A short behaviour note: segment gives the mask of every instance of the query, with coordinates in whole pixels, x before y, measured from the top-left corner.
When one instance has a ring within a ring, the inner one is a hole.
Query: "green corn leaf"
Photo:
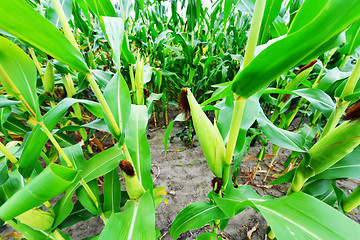
[[[9,172],[9,177],[5,184],[4,184],[0,186],[0,200],[3,202],[5,202],[10,199],[11,195],[12,196],[24,186],[25,182],[25,181],[17,170],[10,173]]]
[[[305,88],[306,89],[302,89],[294,90],[293,92],[298,95],[308,100],[314,107],[315,108],[324,114],[327,118],[330,117],[330,116],[333,111],[335,107],[335,105],[331,98],[331,97],[321,90],[317,89]]]
[[[135,64],[136,62],[135,56],[132,53],[129,48],[127,41],[126,42],[124,38],[124,42],[123,40],[122,45],[121,57],[123,60],[129,64]],[[126,36],[125,37],[126,39]]]
[[[197,1],[195,0],[189,0],[186,12],[187,22],[187,28],[189,32],[195,31],[194,30],[195,26],[197,22],[198,17],[201,17],[197,15]]]
[[[38,97],[36,93],[36,84],[37,76],[35,64],[33,62],[26,53],[8,39],[0,37],[0,79],[8,93],[15,92],[15,94],[21,94],[26,102],[29,106],[33,112],[38,120],[41,120],[40,108],[39,106]],[[15,86],[16,90],[12,88],[8,83],[11,82],[10,84]],[[20,93],[16,93],[17,89]]]
[[[116,213],[121,211],[121,187],[119,177],[118,168],[115,168],[114,170],[105,175],[103,186],[104,202],[103,207],[103,211],[104,213],[108,212],[112,213]]]
[[[294,239],[352,239],[360,234],[360,226],[338,211],[324,203],[306,194],[299,192],[287,196],[273,200],[261,202],[254,202],[254,203],[269,224],[275,234],[277,239],[281,240]]]
[[[82,169],[85,165],[87,162],[83,154],[82,148],[81,148],[80,144],[76,144],[76,145],[71,146],[63,149],[65,153],[73,164],[76,169]],[[80,186],[76,191],[76,195],[81,204],[89,211],[93,214],[96,215],[100,214],[100,208],[97,208],[94,203],[90,196],[88,194],[83,186]],[[100,202],[99,195],[99,190],[97,181],[96,179],[89,182],[88,185],[94,194],[97,199],[98,202]]]
[[[29,240],[48,240],[49,238],[48,234],[47,234],[43,231],[36,230],[29,226],[21,223],[22,222],[18,222],[17,225],[17,230],[22,233],[25,238]]]
[[[155,93],[151,93],[149,97],[147,98],[146,99],[146,105],[148,109],[148,119],[150,119],[152,114],[153,114],[153,108],[155,101],[159,101],[163,96],[163,93],[159,94]]]
[[[95,215],[99,215],[101,212],[101,208],[96,206],[94,202],[87,192],[84,187],[80,186],[76,191],[76,195],[80,203],[90,212]],[[93,193],[96,198],[98,203],[100,202],[99,195],[99,190],[98,183],[96,179],[93,180],[87,183],[89,187]]]
[[[342,159],[338,162],[329,168],[325,171],[309,179],[309,181],[315,180],[318,179],[344,179],[349,178],[356,179],[360,179],[360,164],[358,160],[360,157],[360,150],[354,150],[354,151],[347,155]]]
[[[270,30],[272,38],[277,38],[284,35],[288,32],[288,29],[283,18],[279,16],[271,23]]]
[[[11,100],[3,99],[0,98],[0,108],[2,108],[14,105],[21,103],[21,101],[15,101]]]
[[[51,56],[65,64],[83,73],[90,72],[81,54],[66,38],[55,26],[37,12],[28,4],[22,0],[3,0],[0,7],[1,14],[0,19],[0,29],[5,31],[34,46],[40,49]]]
[[[231,12],[232,8],[232,0],[225,0],[224,3],[224,21],[228,21],[227,20]]]
[[[217,237],[217,234],[214,232],[207,232],[203,233],[197,236],[195,240],[220,240],[223,238],[221,237]]]
[[[317,88],[322,90],[328,92],[329,88],[336,82],[347,78],[350,76],[351,72],[343,72],[338,69],[338,68],[334,68],[330,70],[329,70],[321,80]]]
[[[255,7],[255,0],[240,0],[242,1],[238,1],[238,3],[237,7],[241,12],[248,13],[251,15],[252,15]]]
[[[165,154],[167,153],[167,148],[168,142],[173,126],[173,124],[177,121],[185,121],[185,119],[184,114],[181,114],[177,115],[175,119],[169,123],[169,124],[165,132],[164,138],[164,142]]]
[[[20,166],[19,170],[22,175],[27,179],[30,175],[34,168],[34,164],[38,159],[40,155],[41,150],[45,144],[48,139],[45,133],[41,129],[40,125],[36,125],[25,144],[25,146],[20,158]],[[79,102],[83,103],[93,110],[94,113],[102,111],[100,105],[97,103],[85,100],[79,100],[70,98],[66,98],[59,103],[53,108],[46,113],[43,117],[44,119],[44,123],[51,132],[55,127],[58,122],[73,104]]]
[[[43,172],[36,177],[23,188],[17,192],[7,201],[0,207],[0,218],[3,220],[9,220],[32,208],[37,207],[41,205],[46,201],[58,195],[66,190],[74,181],[77,176],[78,171],[74,170],[58,165],[54,164],[50,164]]]
[[[75,0],[75,1],[80,7],[82,11],[88,22],[89,24],[91,21],[91,17],[90,15],[88,6],[86,2],[84,1],[86,0]]]
[[[138,177],[145,190],[149,190],[152,191],[153,187],[153,182],[150,173],[151,166],[151,162],[150,149],[146,134],[146,130],[148,121],[147,116],[147,109],[145,105],[131,105],[131,113],[128,121],[133,124],[129,124],[125,131],[125,140],[136,171]]]
[[[259,43],[261,44],[265,44],[270,38],[270,27],[273,22],[278,16],[280,11],[281,5],[283,1],[281,0],[269,0],[271,1],[266,1],[263,18],[262,19],[261,28],[259,34]]]
[[[245,67],[235,78],[231,89],[238,95],[247,98],[262,88],[267,86],[269,83],[288,70],[298,64],[312,53],[312,50],[316,50],[330,39],[337,35],[352,23],[360,18],[360,2],[348,0],[328,0],[324,6],[312,21],[305,24],[299,24],[299,30],[294,32],[290,31],[286,37],[272,44],[253,59],[250,64]],[[304,11],[313,11],[306,8],[300,8],[299,14]],[[306,2],[312,1],[307,0]],[[327,26],[326,28],[322,26]]]
[[[304,137],[302,135],[284,130],[277,127],[266,117],[262,110],[260,110],[260,114],[258,116],[257,121],[264,135],[273,143],[279,146],[292,150],[300,152],[305,152],[306,150],[304,145],[305,141]]]
[[[0,186],[6,183],[6,182],[9,178],[8,171],[8,167],[6,163],[6,161],[4,161],[0,163]]]
[[[4,137],[9,137],[8,130],[9,129],[4,128],[4,123],[9,119],[11,112],[12,111],[10,107],[2,107],[4,108],[0,108],[0,132],[1,132],[6,136]]]
[[[73,1],[73,13],[72,13],[74,18],[74,22],[75,26],[81,30],[85,35],[85,36],[89,36],[90,32],[90,30],[89,26],[86,21],[82,18],[81,13],[81,8],[78,3],[75,2],[77,1]]]
[[[155,239],[155,210],[152,198],[152,194],[148,191],[138,200],[130,200],[125,204],[123,212],[113,214],[110,218],[108,222],[100,235],[99,240],[105,240],[109,239],[118,240],[139,239],[150,240]]]
[[[289,28],[288,34],[291,34],[295,32],[305,27],[303,26],[309,25],[309,19],[313,19],[317,17],[321,12],[325,5],[329,3],[329,0],[314,0],[312,1],[303,1],[303,3],[300,3],[299,8],[296,14],[294,19],[291,23],[291,25]]]
[[[62,27],[61,23],[54,6],[52,2],[53,1],[51,1],[45,15],[46,18],[50,20],[50,22],[52,22],[56,28],[60,29]],[[72,9],[73,5],[73,1],[71,0],[59,0],[61,7],[64,12],[64,13],[67,20],[68,22],[71,17]]]
[[[228,217],[222,212],[218,206],[202,201],[200,202],[192,203],[183,209],[176,217],[176,218],[172,224],[170,234],[173,239],[177,239],[180,234],[190,230],[199,228],[203,226],[210,221],[215,220],[227,219]]]
[[[122,150],[117,146],[115,146],[102,152],[89,159],[86,163],[80,170],[79,178],[83,178],[86,183],[108,173],[117,167],[120,161],[125,159],[122,153]],[[55,221],[53,227],[54,228],[64,221],[71,212],[73,208],[72,197],[77,188],[81,186],[80,182],[75,182],[72,186],[68,188],[65,194],[57,203],[54,208],[56,215]]]
[[[117,15],[113,6],[110,0],[85,0],[87,4],[87,5],[93,13],[95,13],[98,17],[102,16],[117,17]]]
[[[263,200],[251,187],[247,185],[243,185],[236,189],[235,188],[231,188],[227,191],[224,193],[223,198],[219,197],[218,195],[212,194],[212,196],[218,207],[230,218],[234,217],[237,214],[244,210],[248,207],[254,207],[256,206],[252,203],[258,200],[259,201],[263,201]]]
[[[340,52],[346,55],[352,55],[354,54],[357,47],[359,47],[360,43],[360,21],[356,21],[358,22],[353,23],[350,28],[346,31],[346,43],[340,50]]]
[[[120,73],[116,73],[110,81],[106,87],[104,91],[104,96],[115,119],[122,132],[125,128],[126,124],[128,121],[131,109],[131,99],[129,90],[127,85],[124,79]],[[110,123],[105,114],[104,113],[105,118],[105,122],[114,136],[116,135]]]
[[[339,161],[348,154],[352,152],[354,148],[360,144],[360,119],[355,119],[357,120],[347,121],[337,127],[316,143],[309,151],[311,158],[310,165],[314,171],[318,174],[326,170],[333,165]]]
[[[284,89],[286,90],[280,89],[274,89],[270,88],[264,91],[268,94],[272,93],[276,93],[289,94],[300,96],[304,98],[310,102],[313,106],[327,117],[331,117],[330,116],[333,111],[335,107],[335,105],[331,97],[321,90],[320,89],[310,88],[304,88],[291,91]]]
[[[57,227],[60,229],[64,229],[69,227],[79,222],[88,220],[89,219],[96,216],[87,210],[81,205],[79,201],[77,201],[74,205],[74,207],[72,211],[68,217]]]
[[[118,69],[120,69],[121,65],[121,59],[120,61],[122,47],[122,43],[124,38],[124,23],[122,19],[117,17],[101,17],[102,29],[103,29],[106,35],[108,41],[112,49],[113,55],[113,60]]]

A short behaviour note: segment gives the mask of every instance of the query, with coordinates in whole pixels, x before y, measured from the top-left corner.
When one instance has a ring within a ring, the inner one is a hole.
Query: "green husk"
[[[16,217],[16,219],[22,223],[39,230],[46,230],[50,229],[53,224],[54,220],[54,218],[51,214],[51,213],[35,208],[36,209],[31,209]]]
[[[217,178],[222,178],[223,168],[225,157],[225,148],[223,140],[221,135],[216,125],[213,125],[199,105],[190,90],[191,89],[187,89],[187,98],[190,106],[192,118],[197,137],[208,164],[211,170]]]

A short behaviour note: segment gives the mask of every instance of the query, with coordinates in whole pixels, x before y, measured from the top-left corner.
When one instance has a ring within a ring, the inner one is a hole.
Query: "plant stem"
[[[223,172],[223,177],[224,187],[225,189],[227,185],[230,172],[230,167],[237,140],[240,127],[245,107],[246,101],[247,99],[238,96],[235,102],[234,111],[232,117],[229,133],[229,137],[226,149],[225,160],[225,164]]]
[[[33,48],[29,48],[29,51],[35,65],[43,81],[43,78],[44,74],[39,63],[37,59]]]
[[[0,150],[14,165],[18,168],[19,168],[19,164],[18,161],[11,153],[3,144],[4,143],[0,142]]]
[[[344,59],[342,61],[340,67],[339,65],[339,69],[343,68],[346,64],[351,56],[352,55],[345,55]]]
[[[105,113],[105,114],[109,120],[110,123],[114,130],[116,135],[119,136],[121,132],[119,127],[103,95],[100,89],[96,83],[93,76],[91,72],[90,72],[86,74],[86,76],[90,83],[90,84],[94,91]]]
[[[80,50],[75,39],[73,35],[70,27],[67,20],[64,12],[62,8],[59,0],[52,0],[53,4],[63,28],[64,32],[66,37],[76,49],[80,52]]]
[[[244,68],[251,62],[254,56],[255,50],[257,43],[261,25],[262,20],[266,2],[265,0],[257,0],[255,4],[254,14],[252,23],[250,29],[244,58],[243,67]]]
[[[67,156],[51,133],[43,122],[39,122],[40,127],[41,126],[45,133],[53,144],[59,153],[63,158],[66,163],[70,168],[75,169],[69,158]],[[81,184],[85,189],[90,197],[94,202],[97,208],[99,205],[97,199],[90,188],[87,184],[82,178],[80,181]]]
[[[52,232],[53,237],[57,240],[65,240],[58,229],[55,229],[53,233]]]
[[[63,75],[62,78],[65,88],[67,92],[67,96],[70,97],[74,97],[72,96],[76,94],[76,92],[72,78],[70,74],[65,74],[67,75]],[[79,103],[74,103],[72,107],[74,111],[75,115],[75,116],[78,120],[82,122],[83,120],[83,119],[80,106]],[[85,129],[82,128],[78,130],[81,136],[84,141],[87,139],[87,134]],[[88,148],[90,147],[91,149],[90,145],[87,144]]]
[[[331,58],[331,57],[334,53],[336,49],[337,48],[335,48],[330,51],[332,52],[330,52],[325,64],[323,66],[319,74],[318,75],[318,76],[314,82],[313,86],[311,87],[316,88],[317,88],[318,85],[320,81],[321,76],[325,69],[328,63]]]
[[[59,153],[61,155],[68,166],[68,167],[73,168],[74,168],[73,165],[62,149],[61,147],[53,136],[49,130],[43,122],[38,122],[47,136],[55,147]]]
[[[228,182],[230,171],[230,167],[239,131],[241,125],[242,117],[244,112],[246,101],[247,99],[240,97],[235,94],[235,104],[229,132],[229,137],[226,149],[225,162],[223,173],[224,190],[226,187]],[[246,47],[245,52],[243,67],[244,68],[252,61],[257,43],[263,15],[266,2],[265,0],[257,0],[255,4],[254,17],[250,29],[249,36]]]
[[[19,98],[22,102],[33,117],[36,118],[36,114],[30,106],[23,97],[22,95],[18,95]]]
[[[95,204],[96,208],[100,207],[99,206],[99,204],[96,197],[88,185],[84,180],[85,179],[81,179],[80,182],[81,184],[85,189],[88,194]]]
[[[360,76],[360,61],[357,61],[357,62],[347,82],[339,99],[337,99],[336,107],[332,113],[328,121],[325,126],[320,138],[321,139],[322,138],[336,127],[342,116],[345,111],[350,103],[350,102],[344,100],[344,98],[348,95],[352,94]]]
[[[45,201],[47,202],[44,202],[45,207],[47,208],[53,217],[55,217],[55,213],[50,202],[49,201]]]

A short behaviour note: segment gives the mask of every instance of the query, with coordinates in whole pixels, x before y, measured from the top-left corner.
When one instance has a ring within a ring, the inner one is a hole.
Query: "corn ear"
[[[225,157],[225,148],[223,140],[221,135],[216,125],[213,125],[201,108],[194,97],[190,90],[191,89],[187,89],[187,97],[189,104],[191,112],[193,122],[196,134],[202,150],[209,166],[211,170],[217,178],[222,178],[223,168]]]
[[[138,178],[135,174],[135,176],[130,176],[123,172],[122,173],[126,183],[126,189],[130,199],[132,200],[139,199],[145,192],[145,191]]]
[[[360,119],[345,122],[330,132],[323,138],[318,141],[308,152],[311,157],[310,167],[318,174],[326,170],[334,164],[353,151],[354,148],[360,144]]]
[[[121,160],[120,163],[120,167],[122,171],[122,174],[125,180],[126,184],[126,189],[129,196],[131,200],[139,199],[145,192],[145,190],[140,182],[133,165],[130,161],[125,160]]]
[[[47,64],[43,80],[43,84],[44,88],[47,93],[52,93],[54,89],[55,83],[54,70],[52,65],[48,60]]]
[[[54,220],[54,218],[51,214],[51,213],[35,208],[27,211],[16,217],[16,219],[22,223],[39,230],[47,230],[51,228],[53,224]]]

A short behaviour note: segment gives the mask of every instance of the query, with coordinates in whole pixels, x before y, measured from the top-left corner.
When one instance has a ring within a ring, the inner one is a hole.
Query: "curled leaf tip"
[[[130,162],[126,160],[121,160],[119,165],[120,165],[121,170],[127,174],[127,175],[131,177],[135,176],[135,172],[134,168],[131,163],[132,162]]]
[[[360,101],[357,102],[353,104],[346,110],[345,115],[343,118],[343,120],[350,120],[359,119],[360,117]]]
[[[181,113],[182,111],[185,115],[185,119],[189,119],[189,118],[191,115],[190,107],[187,96],[187,88],[182,88],[180,93],[179,96],[178,106],[179,106]]]

